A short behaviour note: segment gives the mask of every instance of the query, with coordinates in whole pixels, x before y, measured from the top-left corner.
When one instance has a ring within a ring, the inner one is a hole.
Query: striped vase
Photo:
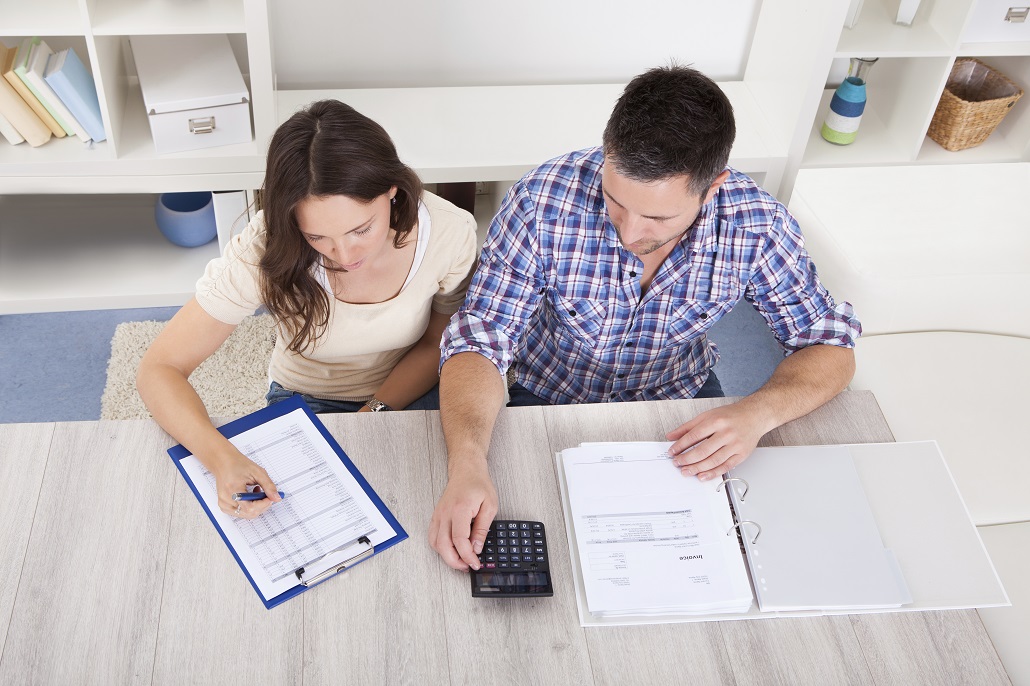
[[[821,136],[832,144],[845,145],[854,142],[865,107],[867,99],[866,90],[866,76],[870,68],[879,59],[852,58],[848,76],[839,86],[831,99],[830,110],[821,128]]]

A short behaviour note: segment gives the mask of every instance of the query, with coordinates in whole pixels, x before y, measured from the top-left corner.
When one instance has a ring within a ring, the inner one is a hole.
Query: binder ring
[[[742,520],[731,527],[727,532],[727,536],[731,535],[731,534],[735,529],[739,529],[742,525],[747,524],[751,524],[755,526],[757,530],[757,532],[752,540],[752,544],[756,544],[757,540],[761,533],[761,527],[758,523],[751,520]]]
[[[745,479],[737,477],[730,477],[722,480],[716,489],[717,492],[721,492],[723,486],[729,482],[734,481],[738,481],[744,483],[744,491],[740,494],[739,498],[742,503],[749,489],[749,484]]]

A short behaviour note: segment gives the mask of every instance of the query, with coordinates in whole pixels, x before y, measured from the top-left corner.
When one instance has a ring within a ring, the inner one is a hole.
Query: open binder
[[[269,609],[408,538],[406,532],[315,414],[298,395],[221,426],[218,430],[245,454],[265,469],[287,496],[253,521],[233,518],[218,509],[214,478],[182,445],[173,446],[167,452],[265,606]]]
[[[575,497],[577,475],[569,471],[576,450],[609,446],[596,454],[595,464],[619,465],[618,494],[654,492],[655,461],[635,471],[633,446],[647,445],[655,455],[671,444],[589,444],[555,455],[582,626],[619,624],[676,622],[896,611],[955,609],[1008,605],[1009,601],[934,441],[853,445],[759,448],[722,480],[705,484],[707,497],[716,492],[725,500],[712,511],[734,545],[722,548],[730,578],[744,565],[757,603],[745,611],[721,610],[679,614],[652,609],[640,613],[591,611],[600,605],[595,587],[593,608],[589,592],[598,548],[577,529],[585,520],[584,499]],[[601,580],[627,586],[647,580],[653,569],[631,580],[624,569],[605,573]],[[670,462],[668,480],[685,479]],[[656,546],[671,546],[669,540],[652,535]],[[669,514],[656,504],[654,515]],[[677,559],[691,558],[688,550]],[[690,578],[681,572],[680,584]]]

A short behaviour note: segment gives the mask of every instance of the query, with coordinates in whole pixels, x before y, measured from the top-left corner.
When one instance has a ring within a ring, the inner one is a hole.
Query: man
[[[671,458],[686,476],[713,480],[747,458],[765,432],[815,409],[844,389],[854,373],[853,345],[862,330],[848,302],[835,303],[819,282],[795,222],[785,208],[744,175],[726,166],[735,133],[731,104],[715,83],[695,70],[676,66],[651,70],[631,81],[616,105],[604,133],[603,148],[575,152],[543,164],[513,186],[493,222],[464,305],[453,318],[442,339],[441,410],[449,457],[449,480],[430,523],[430,542],[446,563],[457,569],[480,568],[477,556],[499,505],[485,462],[494,423],[503,401],[505,373],[514,365],[510,405],[578,403],[721,396],[722,391],[712,370],[718,355],[704,333],[743,296],[762,314],[787,355],[764,387],[737,402],[700,415],[668,433]]]

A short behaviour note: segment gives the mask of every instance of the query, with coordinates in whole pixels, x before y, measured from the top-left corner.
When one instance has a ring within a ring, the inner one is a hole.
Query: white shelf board
[[[983,42],[979,43],[964,43],[959,46],[958,52],[958,56],[963,57],[1019,56],[1023,56],[1030,55],[1030,42]]]
[[[153,217],[154,195],[113,196],[0,196],[0,276],[0,314],[178,305],[188,301],[207,262],[217,255],[217,240],[197,248],[182,248],[169,243],[158,231]]]
[[[593,84],[587,85],[506,86],[317,90],[289,90],[277,92],[277,110],[279,123],[310,102],[331,97],[343,101],[382,125],[392,138],[402,159],[417,171],[426,183],[454,181],[494,181],[515,179],[547,160],[570,151],[600,145],[606,121],[625,84]],[[719,83],[735,107],[738,134],[730,162],[745,172],[765,172],[775,165],[775,158],[786,158],[786,150],[772,154],[763,134],[767,128],[750,93],[742,82]]]
[[[2,16],[2,34],[6,37],[50,36],[71,35],[85,35],[86,27],[77,0],[48,0],[44,3],[37,0],[11,0],[0,3],[0,16]],[[12,42],[5,40],[7,46],[12,48]]]
[[[959,151],[948,151],[927,136],[917,156],[916,162],[922,164],[952,164],[1014,162],[1021,161],[1022,150],[996,131],[981,144],[975,147]]]
[[[871,101],[865,109],[855,142],[847,145],[835,145],[823,139],[820,132],[829,108],[829,103],[834,91],[826,90],[823,95],[802,161],[802,167],[865,166],[879,164],[897,164],[911,161],[910,157],[892,137],[888,128],[877,113],[875,102]]]
[[[92,23],[92,32],[97,35],[203,34],[214,33],[245,33],[245,24],[242,0],[104,0],[97,3]]]

